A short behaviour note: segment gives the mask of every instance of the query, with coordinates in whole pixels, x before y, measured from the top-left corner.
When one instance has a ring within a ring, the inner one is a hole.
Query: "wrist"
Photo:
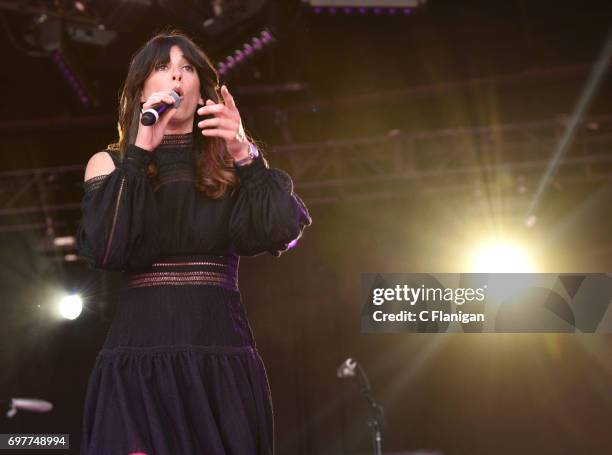
[[[125,165],[131,168],[136,168],[140,170],[145,171],[147,167],[151,161],[153,157],[153,153],[146,150],[135,144],[128,145],[123,161]]]
[[[259,156],[259,152],[257,148],[254,144],[247,143],[247,147],[245,147],[244,151],[238,155],[234,157],[234,165],[238,167],[243,166],[250,164],[253,160]]]
[[[141,143],[138,141],[137,141],[133,144],[136,146],[148,152],[152,152],[153,148],[149,144],[145,144]]]

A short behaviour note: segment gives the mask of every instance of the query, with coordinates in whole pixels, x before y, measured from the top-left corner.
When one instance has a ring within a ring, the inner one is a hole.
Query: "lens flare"
[[[536,272],[535,267],[528,253],[521,247],[505,241],[498,240],[487,243],[476,248],[472,255],[471,271],[475,273],[525,273]]]
[[[74,294],[63,297],[60,301],[58,307],[60,315],[66,319],[73,320],[77,318],[81,314],[82,310],[82,301],[81,297],[77,294]]]

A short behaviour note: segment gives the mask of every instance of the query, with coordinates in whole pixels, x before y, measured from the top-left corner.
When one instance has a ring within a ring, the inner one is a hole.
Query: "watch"
[[[246,157],[236,161],[233,163],[237,166],[242,166],[258,157],[259,156],[259,152],[256,146],[253,144],[249,142],[249,151],[247,156]]]

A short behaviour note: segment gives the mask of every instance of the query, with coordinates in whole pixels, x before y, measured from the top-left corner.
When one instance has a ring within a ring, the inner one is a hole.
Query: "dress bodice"
[[[262,155],[246,166],[235,167],[238,183],[235,188],[216,199],[211,198],[196,188],[198,153],[195,149],[192,133],[165,135],[157,148],[152,153],[131,144],[113,173],[84,182],[85,194],[82,202],[83,216],[77,235],[79,250],[95,267],[120,270],[149,265],[160,256],[197,254],[242,255],[252,256],[266,251],[277,256],[287,249],[290,242],[301,236],[302,230],[312,222],[304,202],[294,193],[291,178],[281,170],[269,168]],[[156,182],[152,183],[147,177],[147,168],[150,161],[155,161],[158,171]]]

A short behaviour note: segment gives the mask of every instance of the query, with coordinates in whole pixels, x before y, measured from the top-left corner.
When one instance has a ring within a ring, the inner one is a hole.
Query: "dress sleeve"
[[[124,159],[120,162],[111,154],[117,168],[109,174],[94,177],[84,182],[84,194],[81,204],[82,218],[78,226],[76,239],[78,252],[94,268],[106,270],[123,270],[148,266],[159,256],[159,232],[158,213],[152,187],[146,180],[146,170],[152,156],[149,152],[132,144],[128,146]]]
[[[310,225],[312,221],[307,207],[297,194],[293,192],[293,183],[289,175],[281,170],[268,167],[264,159],[260,155],[248,165],[235,168],[240,181],[237,197],[230,219],[230,234],[236,254],[247,256],[253,256],[267,251],[271,254],[278,257],[282,252],[287,250],[290,243],[300,237],[305,227]]]

